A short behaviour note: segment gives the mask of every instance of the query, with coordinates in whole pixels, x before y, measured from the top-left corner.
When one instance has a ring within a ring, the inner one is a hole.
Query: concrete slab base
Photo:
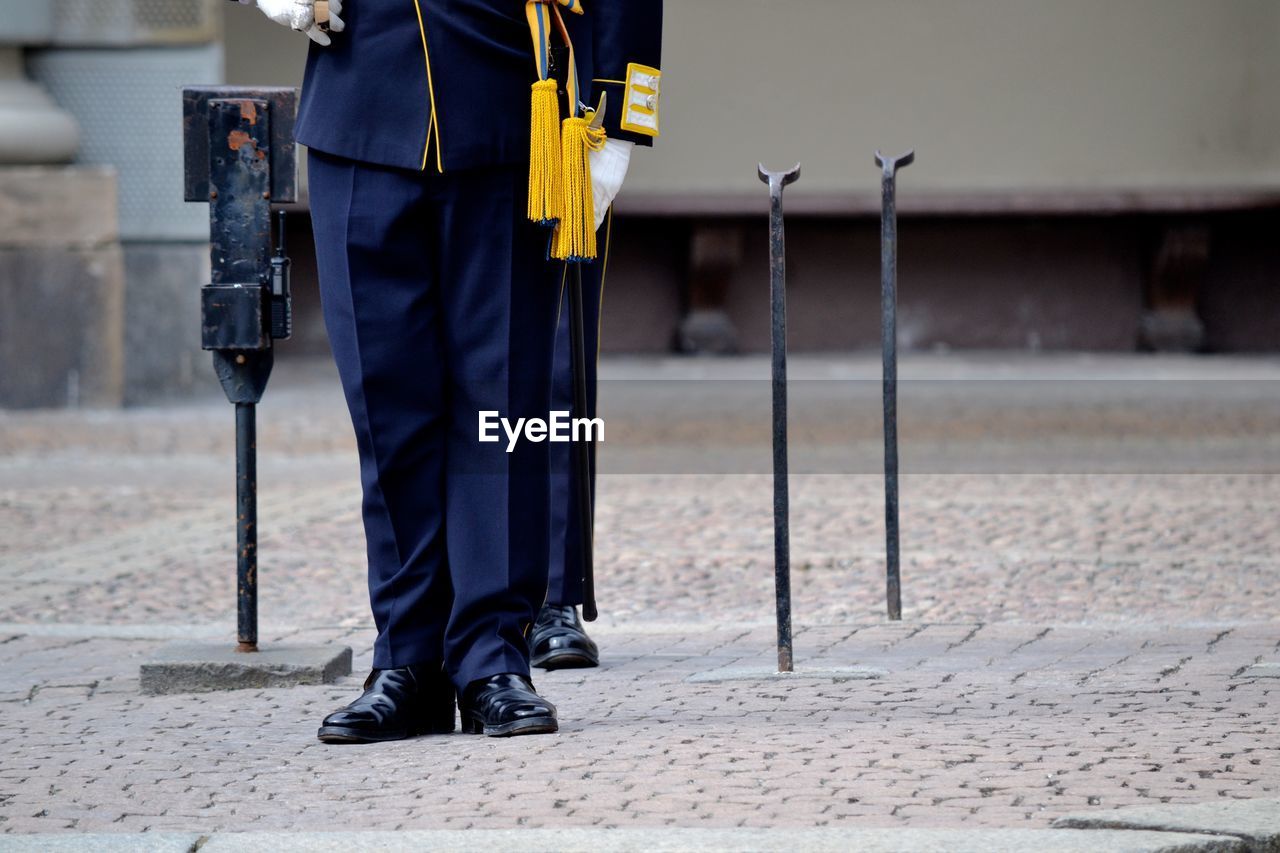
[[[856,666],[823,668],[815,667],[798,667],[794,672],[782,673],[768,666],[747,666],[745,667],[730,667],[694,674],[686,680],[695,683],[738,681],[763,681],[808,680],[838,682],[879,679],[887,676],[887,671],[878,668]]]
[[[141,692],[151,695],[207,692],[241,689],[327,684],[350,674],[352,669],[352,650],[345,646],[275,646],[255,652],[237,652],[230,643],[179,643],[164,647],[140,667]]]
[[[1199,833],[1236,836],[1248,843],[1248,850],[1269,853],[1280,850],[1280,799],[1254,799],[1246,800],[1225,799],[1217,801],[1186,805],[1160,805],[1129,807],[1103,812],[1093,812],[1067,816],[1054,821],[1054,827],[1081,829],[1117,829]]]
[[[702,829],[665,827],[648,829],[552,829],[251,833],[218,833],[203,837],[193,846],[191,834],[160,834],[0,836],[0,851],[16,853],[59,851],[138,850],[178,853],[199,849],[201,853],[294,853],[346,853],[353,850],[376,850],[382,853],[417,853],[424,850],[445,850],[455,853],[540,853],[555,851],[591,853],[709,853],[713,851],[758,851],[762,853],[844,853],[853,849],[862,853],[1142,853],[1248,853],[1240,839],[1180,833],[1105,830],[1085,832],[1070,830],[997,829],[960,830],[893,828],[829,829]],[[146,846],[127,847],[128,840],[148,842]]]

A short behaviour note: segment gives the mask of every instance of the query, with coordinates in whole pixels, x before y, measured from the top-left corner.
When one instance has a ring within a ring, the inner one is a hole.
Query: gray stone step
[[[582,851],[586,853],[621,853],[628,850],[649,853],[701,853],[705,851],[762,851],[821,853],[1026,853],[1245,853],[1250,849],[1237,838],[1172,832],[1106,830],[1032,829],[721,829],[657,828],[649,829],[604,829],[452,830],[385,832],[220,833],[205,837],[187,833],[0,836],[0,850],[4,853],[70,853],[74,851],[144,851],[148,853],[246,853],[307,851],[311,853],[346,853],[353,850],[377,850],[381,853],[415,853],[426,850],[445,850],[460,853],[541,853],[545,851]]]

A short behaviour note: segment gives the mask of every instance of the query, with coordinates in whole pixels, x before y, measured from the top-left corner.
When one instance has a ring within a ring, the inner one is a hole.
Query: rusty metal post
[[[896,172],[914,162],[914,151],[895,158],[886,158],[878,151],[875,162],[882,170],[882,220],[881,249],[882,284],[882,349],[883,365],[884,447],[886,542],[886,574],[888,618],[893,621],[901,620],[900,541],[899,522],[899,465],[897,423],[897,350],[896,346],[897,278],[897,241]]]
[[[271,203],[296,201],[296,156],[291,134],[297,107],[295,89],[251,89],[202,87],[184,90],[186,200],[210,204],[212,281],[202,287],[202,347],[212,353],[214,367],[228,400],[235,405],[236,433],[237,587],[237,650],[257,651],[258,523],[256,493],[256,406],[263,394],[273,366],[273,341],[290,335],[289,263],[283,252],[283,238],[272,258]]]
[[[785,243],[783,204],[783,188],[799,179],[801,170],[799,164],[787,172],[770,172],[760,165],[757,172],[761,180],[770,186],[770,258],[773,464],[775,554],[775,590],[778,667],[779,672],[792,672],[794,668],[792,636],[789,536],[789,505],[787,437],[787,360]]]
[[[236,403],[236,481],[237,503],[237,622],[238,648],[242,651],[256,651],[258,638],[257,605],[257,537],[256,466],[256,406],[251,403]]]

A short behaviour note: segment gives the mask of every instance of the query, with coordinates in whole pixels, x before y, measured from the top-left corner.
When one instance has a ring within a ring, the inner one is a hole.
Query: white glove
[[[608,139],[602,149],[590,152],[589,156],[594,198],[595,228],[599,229],[603,222],[609,209],[622,187],[628,170],[631,154],[634,148],[634,143],[629,141]]]
[[[239,0],[240,4],[249,5],[256,4],[263,13],[273,21],[297,31],[305,32],[312,40],[323,46],[329,46],[331,42],[330,35],[316,22],[315,0]],[[342,0],[329,0],[330,17],[328,29],[332,32],[341,32],[346,26],[339,16],[342,10]]]

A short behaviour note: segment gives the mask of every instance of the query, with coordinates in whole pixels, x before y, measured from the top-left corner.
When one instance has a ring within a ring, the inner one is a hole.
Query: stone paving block
[[[238,652],[229,643],[182,644],[163,647],[140,670],[141,692],[152,695],[192,693],[259,688],[328,684],[351,674],[352,650],[345,646],[275,646],[248,653]]]
[[[1123,808],[1108,812],[1081,813],[1061,817],[1054,821],[1054,827],[1082,829],[1126,829],[1197,833],[1238,836],[1248,842],[1251,853],[1275,853],[1280,850],[1280,799],[1223,800],[1185,805],[1157,805]]]
[[[118,236],[117,175],[110,167],[87,166],[11,167],[5,167],[0,179],[0,246],[32,246],[93,248],[117,242]]]
[[[117,244],[91,248],[0,248],[0,279],[7,329],[0,343],[0,406],[19,408],[102,406],[119,406],[123,400],[125,359],[123,340],[124,308],[124,278],[122,252]],[[8,318],[39,318],[39,322],[19,322]]]

